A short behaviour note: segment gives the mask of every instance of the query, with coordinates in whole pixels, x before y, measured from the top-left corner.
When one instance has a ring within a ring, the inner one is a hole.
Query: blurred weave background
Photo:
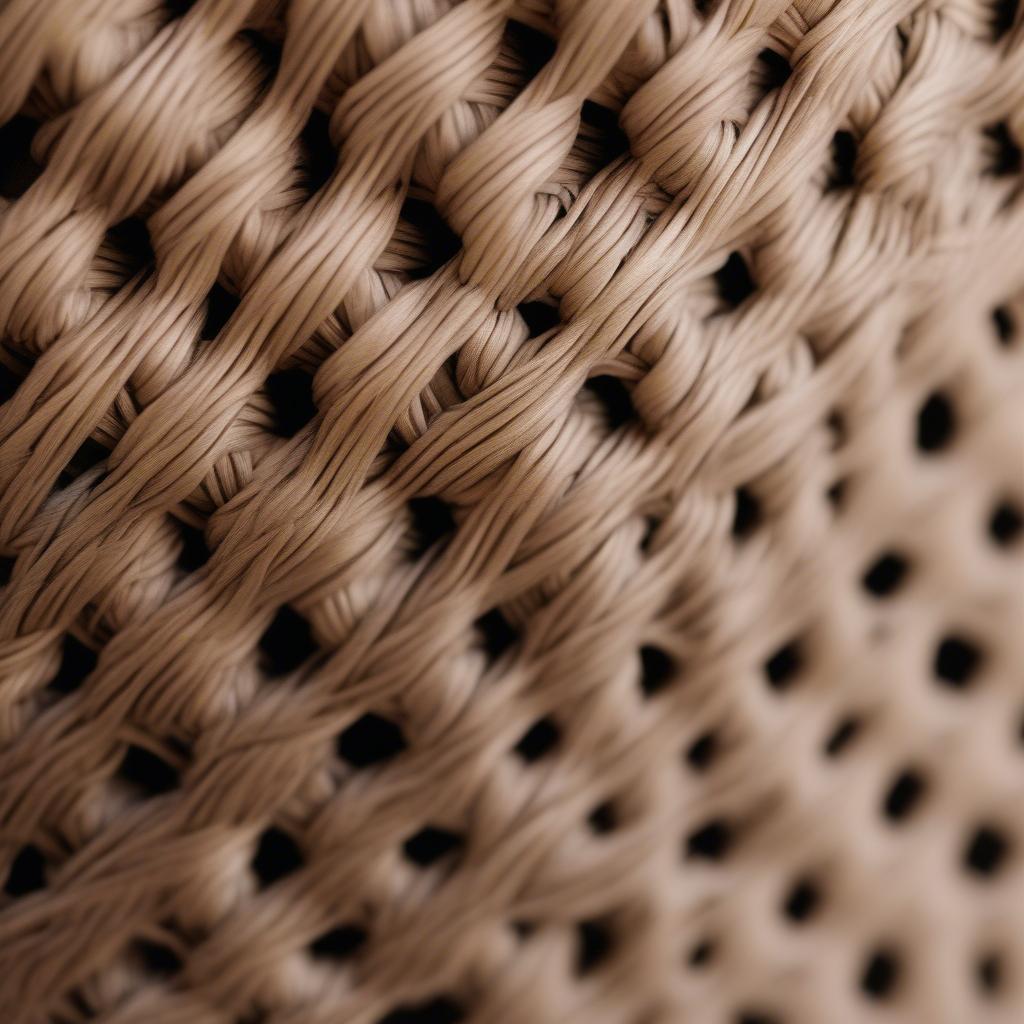
[[[1024,13],[1013,0],[8,0],[0,6],[0,354],[0,1018],[7,1024],[561,1024],[971,1024],[1024,1021],[1024,175]]]

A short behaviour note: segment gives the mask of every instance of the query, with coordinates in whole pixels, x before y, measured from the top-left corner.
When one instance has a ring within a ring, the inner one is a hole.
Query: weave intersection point
[[[1021,1024],[1024,1004],[1024,3],[999,0],[0,0],[0,1021],[12,1024]]]

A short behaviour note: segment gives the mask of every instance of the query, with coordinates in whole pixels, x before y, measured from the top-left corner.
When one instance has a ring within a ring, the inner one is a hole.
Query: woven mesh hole
[[[264,672],[271,677],[279,677],[293,672],[318,650],[308,621],[288,605],[282,605],[275,614],[271,622],[260,638],[259,642]]]
[[[684,756],[690,767],[697,772],[704,772],[710,769],[719,755],[720,744],[717,734],[713,731],[708,731],[695,738],[687,749]]]
[[[38,122],[27,116],[17,115],[0,127],[0,152],[5,153],[5,159],[0,166],[0,197],[7,199],[14,199],[24,194],[43,171],[43,167],[35,161],[31,154],[32,141],[39,126]]]
[[[892,997],[896,992],[901,977],[902,969],[901,958],[895,950],[885,947],[872,951],[866,960],[860,981],[861,990],[871,1000],[883,1000]]]
[[[495,661],[519,641],[519,635],[499,608],[493,608],[475,621],[475,625],[483,642],[483,647],[491,661]]]
[[[916,443],[918,450],[926,454],[938,452],[948,447],[952,441],[956,430],[955,412],[952,402],[946,394],[941,392],[934,392],[925,399],[917,414]]]
[[[912,815],[923,799],[926,789],[926,783],[922,775],[913,769],[905,769],[898,774],[891,784],[883,800],[882,809],[884,816],[893,823],[901,822]]]
[[[406,749],[407,744],[401,728],[391,720],[372,712],[367,712],[340,733],[336,743],[338,755],[353,768],[360,769],[390,761]]]
[[[760,526],[762,519],[761,503],[748,487],[739,487],[734,493],[734,509],[731,530],[733,536],[740,540],[747,538]]]
[[[313,384],[312,377],[300,368],[293,367],[270,374],[265,383],[266,392],[273,406],[275,415],[274,427],[278,436],[289,438],[294,436],[314,418],[317,412],[313,396]]]
[[[1010,852],[1009,842],[1002,830],[993,824],[980,824],[972,833],[964,849],[963,864],[968,873],[983,878],[992,878],[1000,872]]]
[[[977,960],[975,966],[975,976],[979,990],[986,996],[990,998],[998,994],[1002,986],[1003,978],[1003,965],[1001,957],[995,952],[988,952],[981,955]]]
[[[576,927],[576,936],[577,946],[575,970],[579,976],[585,976],[603,965],[610,957],[614,948],[614,934],[610,924],[602,920],[581,921]]]
[[[204,322],[200,332],[200,338],[207,341],[216,339],[228,322],[234,315],[240,304],[240,298],[216,281],[206,296],[205,305]]]
[[[148,974],[169,977],[179,972],[184,965],[177,953],[168,945],[161,943],[143,939],[133,941],[132,948],[133,953]]]
[[[729,822],[721,818],[717,818],[703,824],[688,835],[685,841],[685,854],[687,859],[719,862],[724,860],[734,845],[735,838],[733,829]]]
[[[79,688],[96,666],[98,658],[96,653],[71,634],[65,634],[62,640],[62,649],[61,660],[57,672],[47,686],[50,690],[63,695],[73,692]]]
[[[357,925],[345,924],[333,928],[317,937],[310,945],[310,953],[315,959],[338,962],[350,959],[364,946],[367,939],[367,932]]]
[[[300,153],[299,169],[301,187],[311,193],[318,192],[329,180],[337,164],[338,155],[337,150],[331,139],[329,129],[329,117],[319,109],[313,109],[310,114],[301,132],[299,149]]]
[[[408,860],[419,867],[429,867],[459,850],[464,844],[463,837],[448,830],[431,826],[426,826],[403,842],[403,853]]]
[[[460,1004],[449,996],[438,996],[427,1001],[416,1004],[407,1004],[397,1007],[379,1020],[376,1024],[457,1024],[465,1019],[465,1012]]]
[[[798,640],[791,640],[776,650],[765,662],[763,667],[764,677],[770,688],[778,692],[783,692],[796,682],[805,667],[805,658],[801,645]]]
[[[846,751],[861,731],[862,725],[861,721],[853,716],[845,716],[837,722],[832,732],[827,736],[823,745],[823,753],[830,758],[836,758]]]
[[[641,674],[640,687],[644,697],[649,698],[654,696],[667,687],[678,676],[678,667],[674,659],[666,651],[651,645],[646,645],[640,648]]]
[[[17,853],[11,863],[4,887],[4,892],[11,897],[21,897],[46,887],[46,861],[40,850],[34,844],[26,844]]]
[[[561,318],[558,306],[548,302],[538,301],[528,301],[519,304],[516,309],[526,325],[529,338],[539,337],[558,327],[561,323]]]
[[[638,415],[632,401],[628,387],[621,379],[610,375],[598,375],[587,380],[584,387],[586,393],[594,397],[601,412],[602,420],[608,430],[613,431],[620,429],[630,423],[638,422]]]
[[[990,126],[984,129],[987,173],[996,177],[1019,175],[1022,168],[1022,151],[1008,124],[1004,121]]]
[[[733,309],[738,307],[756,292],[757,285],[746,260],[738,251],[733,251],[722,266],[713,275],[719,296],[726,306]]]
[[[890,596],[898,591],[906,580],[910,570],[910,563],[902,553],[894,551],[886,551],[877,558],[865,571],[862,577],[862,584],[865,590],[872,595],[880,598]]]
[[[1001,347],[1007,348],[1012,345],[1017,335],[1017,325],[1014,317],[1007,306],[999,306],[994,309],[991,315],[997,341]]]
[[[850,131],[840,130],[834,134],[831,145],[831,163],[828,181],[829,187],[835,189],[850,188],[855,185],[855,169],[858,151],[856,139]]]
[[[515,752],[525,763],[532,763],[542,758],[554,750],[561,738],[560,730],[554,720],[548,717],[544,717],[536,722],[527,730],[514,747]]]
[[[782,913],[787,919],[795,924],[802,924],[808,921],[815,915],[819,908],[822,900],[821,892],[818,886],[811,878],[802,877],[795,880],[785,897],[782,906]]]
[[[988,534],[992,541],[999,547],[1009,547],[1018,541],[1024,528],[1024,514],[1017,505],[1007,499],[997,503],[991,512],[988,524]]]
[[[942,638],[936,648],[933,666],[935,678],[940,682],[953,689],[964,689],[972,683],[983,662],[983,655],[980,647],[970,639],[960,634],[951,633]]]
[[[146,796],[158,796],[172,791],[178,787],[180,782],[178,770],[164,758],[145,747],[134,745],[128,745],[117,771],[117,777],[130,785],[137,791]]]
[[[455,533],[456,525],[451,506],[436,496],[424,496],[409,499],[408,508],[411,519],[411,528],[409,536],[409,555],[415,560],[420,558],[431,548],[447,543]]]
[[[180,539],[181,545],[175,562],[184,573],[191,573],[196,571],[206,564],[210,557],[210,552],[206,542],[203,530],[179,520],[174,520]]]
[[[303,855],[296,841],[285,831],[275,826],[271,826],[262,832],[258,839],[250,866],[262,886],[268,886],[301,869],[304,863]]]

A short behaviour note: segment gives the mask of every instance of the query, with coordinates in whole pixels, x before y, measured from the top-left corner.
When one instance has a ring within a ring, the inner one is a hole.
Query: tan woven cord
[[[1024,3],[993,0],[0,0],[0,1024],[1024,1024]]]

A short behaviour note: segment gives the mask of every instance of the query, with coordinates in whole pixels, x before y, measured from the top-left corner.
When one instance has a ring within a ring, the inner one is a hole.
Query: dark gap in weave
[[[1004,305],[993,309],[991,316],[997,339],[1001,347],[1010,347],[1016,335],[1016,326],[1013,316]]]
[[[816,913],[820,906],[822,897],[819,887],[809,877],[800,877],[794,881],[787,893],[782,905],[782,913],[789,920],[795,924],[804,924]]]
[[[240,298],[229,291],[219,282],[215,282],[206,297],[204,323],[199,336],[204,340],[211,340],[216,338],[234,314],[240,303]]]
[[[368,936],[366,930],[356,925],[344,924],[331,929],[317,937],[310,945],[309,950],[314,959],[326,960],[338,962],[351,958],[365,943]]]
[[[173,520],[177,529],[181,540],[181,545],[176,561],[177,566],[185,572],[190,573],[194,572],[206,564],[210,557],[210,552],[206,544],[204,532],[198,528],[179,520]]]
[[[1012,28],[1015,22],[1020,0],[994,0],[992,24],[992,38],[995,43],[1001,40]]]
[[[988,523],[988,533],[993,543],[1001,547],[1008,547],[1018,540],[1024,528],[1024,513],[1010,501],[1006,500],[998,503],[992,511]]]
[[[987,152],[989,161],[985,172],[992,176],[999,177],[1018,175],[1022,169],[1022,150],[1013,137],[1008,124],[1004,121],[984,128],[984,134],[988,143]]]
[[[372,712],[364,714],[340,733],[337,738],[336,747],[339,757],[353,767],[360,769],[391,760],[405,750],[407,746],[403,733],[399,726],[390,720]]]
[[[16,556],[0,556],[0,586],[6,585],[9,581],[13,572],[14,567],[16,560]]]
[[[537,929],[537,925],[533,922],[521,920],[511,921],[510,926],[517,939],[522,942],[526,941],[534,935]]]
[[[831,165],[828,182],[828,189],[842,189],[852,187],[855,183],[855,168],[858,152],[856,140],[851,132],[841,129],[834,134],[831,144]]]
[[[288,605],[282,605],[277,610],[272,620],[260,638],[258,646],[263,656],[263,670],[270,677],[279,677],[294,671],[316,652],[317,648],[308,621]]]
[[[457,1024],[465,1019],[465,1013],[460,1004],[447,996],[439,996],[430,1000],[416,1004],[404,1004],[395,1008],[385,1016],[378,1020],[376,1024]]]
[[[463,838],[454,832],[432,826],[426,826],[403,842],[403,853],[408,860],[420,867],[429,867],[451,853],[461,848],[464,844]]]
[[[999,872],[1009,852],[1009,843],[999,828],[990,824],[981,824],[976,827],[965,848],[963,855],[963,864],[966,872],[986,878],[990,878]]]
[[[163,0],[163,4],[166,10],[175,18],[182,17],[196,4],[197,0]]]
[[[62,695],[67,695],[78,689],[97,664],[98,655],[70,633],[63,636],[61,658],[57,672],[48,684],[48,689]]]
[[[909,563],[905,556],[898,552],[890,550],[883,553],[865,570],[861,580],[863,588],[872,595],[879,598],[888,597],[895,593],[905,581],[909,571]]]
[[[15,356],[6,349],[0,349],[0,404],[6,403],[13,397],[34,363],[34,361],[23,360]],[[17,367],[10,365],[8,360],[18,363]]]
[[[518,304],[517,309],[526,324],[529,338],[537,337],[558,326],[561,322],[560,310],[557,305],[539,301],[529,301]]]
[[[555,39],[511,17],[506,23],[505,36],[507,41],[521,61],[525,71],[524,87],[535,77],[554,54],[557,44]]]
[[[975,977],[979,990],[986,996],[990,997],[998,993],[1002,986],[1002,963],[999,954],[995,952],[988,952],[981,955],[977,960],[975,966]]]
[[[237,34],[243,39],[254,49],[260,58],[266,77],[266,84],[269,84],[270,77],[275,74],[281,63],[281,57],[283,53],[283,43],[278,40],[255,28],[244,28]],[[194,3],[194,0],[186,0],[190,3]]]
[[[605,801],[600,804],[588,815],[587,822],[590,829],[594,834],[599,836],[608,834],[615,830],[618,824],[618,817],[614,803],[610,801]]]
[[[884,798],[882,805],[883,814],[890,822],[900,822],[909,817],[920,803],[925,793],[926,785],[924,778],[911,767],[900,772],[893,781]]]
[[[662,524],[661,520],[652,516],[646,516],[644,519],[645,526],[643,535],[640,542],[640,548],[642,552],[649,553],[652,549],[653,543]]]
[[[663,650],[651,645],[645,645],[640,648],[641,672],[640,686],[644,697],[649,698],[662,691],[673,679],[677,673],[677,667],[673,658]]]
[[[614,948],[613,933],[607,923],[598,920],[580,921],[576,927],[577,948],[575,969],[578,976],[585,976],[606,961]]]
[[[426,261],[423,265],[407,271],[411,279],[420,279],[430,276],[447,263],[461,250],[461,241],[432,204],[422,199],[407,197],[402,205],[401,216],[421,232],[425,248]]]
[[[769,48],[764,48],[759,53],[757,57],[769,91],[782,87],[792,74],[792,69],[787,59],[776,51]]]
[[[951,688],[961,690],[966,689],[972,682],[983,661],[982,650],[972,641],[961,634],[951,633],[941,638],[936,648],[933,665],[934,675],[939,682]]]
[[[20,849],[12,862],[4,887],[4,892],[13,897],[21,897],[46,888],[45,874],[46,862],[40,850],[32,844],[27,844]]]
[[[85,439],[73,455],[58,477],[58,487],[64,488],[80,476],[101,464],[109,457],[109,449],[103,444],[90,437]]]
[[[117,776],[141,790],[146,796],[157,796],[171,791],[179,785],[179,775],[177,769],[153,752],[141,746],[129,744],[117,772]]]
[[[133,946],[134,951],[142,963],[147,972],[163,976],[170,976],[180,971],[183,965],[181,959],[171,948],[164,944],[140,939],[134,941]]]
[[[270,826],[260,836],[250,866],[263,887],[270,885],[302,868],[305,860],[298,845],[290,835],[276,826]]]
[[[300,134],[299,146],[300,152],[299,172],[301,186],[312,194],[319,191],[329,180],[337,164],[338,153],[331,139],[329,130],[330,118],[324,111],[314,108]]]
[[[449,539],[455,533],[456,525],[450,505],[437,496],[423,496],[410,499],[407,504],[412,523],[410,554],[413,560],[418,560],[431,548]]]
[[[762,517],[760,502],[747,487],[741,486],[734,491],[734,510],[731,531],[732,535],[739,540],[744,539],[752,534],[761,523]]]
[[[688,957],[688,962],[691,967],[700,968],[707,966],[713,959],[715,952],[715,947],[713,942],[707,939],[704,939],[697,942],[692,948]]]
[[[274,431],[277,436],[288,438],[293,437],[315,417],[317,410],[313,395],[313,377],[298,366],[272,373],[266,380],[265,386],[266,393],[274,408]]]
[[[823,752],[827,757],[836,758],[849,746],[860,732],[862,727],[861,722],[853,716],[847,716],[840,720],[830,735],[826,738],[823,748]]]
[[[847,488],[847,481],[844,479],[839,479],[829,486],[825,493],[826,499],[836,512],[840,511],[843,505],[846,496]]]
[[[756,1009],[742,1009],[738,1014],[735,1019],[736,1024],[782,1024],[780,1018]]]
[[[548,717],[544,717],[533,724],[515,745],[514,750],[523,761],[530,763],[538,760],[553,750],[560,740],[560,732],[554,721]]]
[[[735,309],[754,293],[757,287],[747,263],[739,252],[733,251],[723,265],[713,275],[720,298],[730,308]]]
[[[803,668],[804,659],[798,642],[794,640],[783,645],[768,658],[763,667],[764,675],[769,686],[777,692],[781,692],[789,688],[799,675]]]
[[[148,227],[143,219],[135,217],[129,217],[108,228],[105,238],[118,253],[124,256],[128,265],[133,273],[155,265],[155,256]]]
[[[699,772],[705,772],[711,767],[717,755],[719,743],[716,734],[712,731],[708,731],[699,736],[691,743],[686,752],[685,756],[688,763],[693,770]]]
[[[620,126],[617,112],[591,100],[585,100],[582,105],[580,117],[582,123],[593,129],[599,143],[602,161],[607,164],[630,151],[629,139]]]
[[[31,143],[40,124],[30,118],[22,115],[17,115],[0,127],[0,153],[4,153],[4,159],[0,163],[0,197],[7,199],[15,199],[24,194],[41,174],[43,167],[31,156]]]
[[[688,859],[700,859],[718,862],[723,861],[734,841],[733,831],[728,822],[721,818],[715,818],[701,826],[689,835],[686,840],[686,855]]]
[[[493,608],[478,618],[474,624],[482,639],[484,648],[490,661],[495,661],[503,654],[518,642],[519,636],[517,632],[498,608]]]
[[[638,419],[628,388],[621,379],[608,375],[598,375],[587,380],[584,385],[587,391],[596,397],[600,405],[605,423],[610,431],[614,431]]]
[[[954,408],[948,396],[939,390],[927,397],[918,410],[916,432],[916,446],[922,453],[929,454],[937,452],[947,447],[952,440],[956,428]]]
[[[879,1000],[889,997],[895,990],[899,980],[901,969],[899,958],[894,950],[884,947],[872,951],[866,960],[860,982],[860,986],[865,995],[872,999]]]

